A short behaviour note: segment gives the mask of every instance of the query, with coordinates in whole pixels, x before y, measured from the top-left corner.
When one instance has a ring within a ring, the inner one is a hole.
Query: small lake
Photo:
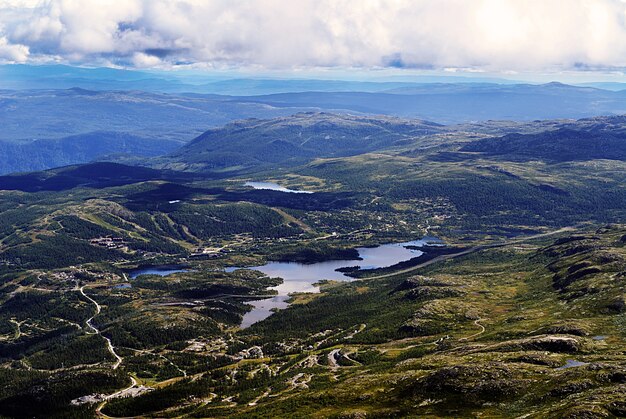
[[[278,291],[278,295],[268,299],[247,302],[254,306],[253,310],[244,315],[241,327],[245,328],[256,322],[269,317],[272,313],[272,309],[282,309],[288,306],[286,302],[290,293],[304,292],[317,293],[320,289],[315,284],[322,280],[351,281],[356,280],[335,269],[350,267],[359,265],[362,269],[368,269],[388,267],[419,256],[423,254],[422,250],[405,248],[407,246],[422,247],[427,244],[442,244],[438,239],[429,237],[419,240],[402,243],[387,244],[375,247],[361,248],[357,249],[362,260],[338,260],[307,264],[291,262],[270,262],[261,266],[246,268],[259,271],[270,277],[279,277],[283,279],[283,283],[270,289]],[[230,267],[225,270],[231,272],[239,268]]]
[[[134,279],[141,275],[154,275],[165,276],[176,273],[184,272],[188,272],[191,270],[182,266],[165,265],[160,266],[153,266],[134,269],[127,271],[128,274],[131,279]]]
[[[271,190],[289,193],[310,194],[314,192],[299,190],[295,190],[286,188],[279,185],[275,183],[269,182],[260,182],[248,181],[250,182],[245,182],[244,186],[249,186],[255,189],[264,190]]]
[[[588,365],[588,363],[576,360],[570,359],[566,359],[566,364],[557,368],[558,370],[565,369]]]

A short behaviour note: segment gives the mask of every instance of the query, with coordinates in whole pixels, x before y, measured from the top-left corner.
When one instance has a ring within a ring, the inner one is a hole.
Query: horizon
[[[175,81],[191,87],[230,81],[263,81],[304,82],[308,81],[327,82],[345,82],[369,84],[405,84],[409,85],[448,84],[489,84],[512,85],[544,85],[556,83],[566,85],[611,90],[626,90],[626,76],[603,73],[571,73],[517,74],[513,76],[509,74],[468,72],[457,71],[453,72],[437,71],[393,70],[383,69],[367,71],[362,70],[351,72],[341,69],[327,69],[323,72],[305,71],[296,73],[281,71],[251,71],[243,69],[217,70],[179,68],[157,69],[111,66],[74,65],[63,63],[1,63],[0,68],[0,76],[5,76],[4,80],[0,78],[0,89],[23,89],[23,86],[7,87],[11,82],[11,78],[17,75],[21,83],[37,82],[42,81],[41,77],[77,77],[82,74],[91,77],[88,81],[77,79],[75,87],[90,90],[102,90],[97,88],[84,87],[91,80],[123,81],[115,77],[123,75],[127,77],[143,75],[156,79],[167,81]],[[111,71],[115,72],[104,76],[98,73]],[[59,74],[58,69],[65,69],[67,73]],[[45,88],[54,88],[54,82],[49,79],[51,85]],[[23,74],[22,69],[30,69]],[[37,74],[28,74],[32,70]]]
[[[182,0],[126,1],[122,4],[107,0],[72,1],[68,0],[5,0],[0,6],[0,64],[49,65],[66,65],[76,68],[105,68],[141,71],[181,78],[258,78],[375,81],[432,77],[461,77],[468,82],[485,79],[539,83],[556,81],[567,84],[594,83],[626,83],[626,0],[561,0],[517,2],[513,0],[439,1],[387,1],[360,3],[305,0],[296,4],[283,0],[265,0],[253,3],[242,2]]]

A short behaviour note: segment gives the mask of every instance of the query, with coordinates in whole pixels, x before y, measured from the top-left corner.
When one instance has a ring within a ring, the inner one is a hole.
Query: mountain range
[[[7,151],[0,155],[0,173],[45,169],[65,164],[83,163],[121,153],[128,159],[135,157],[163,155],[188,142],[209,130],[240,119],[284,117],[302,112],[328,112],[352,115],[377,115],[433,121],[430,126],[438,124],[455,125],[471,123],[474,127],[484,121],[503,120],[503,125],[514,126],[513,121],[527,121],[584,118],[600,114],[615,115],[625,112],[626,91],[612,91],[553,83],[541,85],[476,83],[443,83],[419,84],[415,83],[374,92],[343,92],[311,91],[252,96],[230,96],[193,93],[177,94],[134,91],[88,90],[81,88],[61,90],[0,90],[0,115],[3,125],[0,135],[0,149]],[[222,144],[222,158],[230,160],[228,144]],[[277,142],[272,145],[282,154],[281,148],[295,145]],[[272,149],[264,149],[262,159],[271,158]],[[308,154],[301,148],[296,154]],[[331,88],[334,84],[320,80]],[[113,70],[108,70],[113,75],[119,74]],[[123,77],[132,77],[123,72]]]

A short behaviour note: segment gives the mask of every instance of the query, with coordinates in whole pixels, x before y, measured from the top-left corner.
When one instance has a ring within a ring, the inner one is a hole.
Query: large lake
[[[246,268],[259,271],[270,277],[279,277],[283,279],[283,283],[276,287],[270,288],[277,291],[278,295],[273,298],[247,302],[254,306],[253,310],[244,315],[241,327],[245,328],[272,315],[272,309],[282,309],[288,306],[287,301],[290,293],[301,292],[319,292],[319,287],[314,284],[322,280],[351,281],[355,279],[335,270],[335,269],[355,266],[359,266],[364,269],[388,267],[419,256],[424,253],[420,250],[406,248],[406,246],[421,247],[428,243],[440,243],[436,238],[424,238],[424,239],[403,243],[387,244],[376,247],[366,248],[358,248],[359,256],[364,260],[339,260],[307,264],[288,262],[270,262],[261,266]],[[231,272],[237,269],[232,267],[225,270]]]
[[[359,265],[363,269],[368,269],[388,267],[424,254],[421,250],[407,248],[407,246],[422,247],[427,244],[442,244],[439,240],[433,237],[426,237],[419,240],[402,243],[385,244],[376,247],[358,248],[359,256],[363,260],[338,260],[306,264],[291,262],[270,262],[261,266],[244,268],[259,271],[270,277],[278,277],[284,279],[281,284],[270,289],[278,291],[277,295],[271,298],[246,302],[254,308],[244,316],[240,327],[245,328],[270,316],[277,309],[283,309],[289,307],[287,301],[291,293],[305,292],[316,293],[320,291],[316,283],[323,280],[351,281],[355,280],[336,269]],[[141,275],[147,274],[164,276],[176,273],[189,271],[187,267],[176,265],[164,265],[158,266],[144,267],[128,271],[130,278],[134,279]],[[234,267],[227,267],[225,272],[231,272],[242,268]]]
[[[438,239],[431,237],[426,237],[420,240],[402,243],[387,244],[375,247],[357,249],[362,260],[338,260],[307,264],[288,262],[270,262],[264,265],[249,268],[245,268],[259,271],[270,277],[279,277],[283,279],[283,283],[276,287],[270,288],[277,291],[278,295],[270,298],[247,302],[253,306],[253,310],[244,315],[241,326],[245,328],[270,316],[275,309],[283,309],[289,306],[287,302],[290,293],[305,292],[317,293],[320,289],[315,284],[323,280],[351,281],[355,279],[340,272],[336,269],[355,266],[359,266],[363,269],[384,268],[420,256],[424,252],[416,249],[409,249],[405,246],[421,247],[429,243],[441,243]],[[141,268],[128,272],[131,278],[146,274],[166,275],[189,270],[179,266],[157,266],[146,268]],[[264,189],[290,193],[313,193],[306,191],[288,189],[272,182],[250,182],[243,184],[257,189]],[[225,271],[230,272],[241,268],[235,267],[227,267]]]

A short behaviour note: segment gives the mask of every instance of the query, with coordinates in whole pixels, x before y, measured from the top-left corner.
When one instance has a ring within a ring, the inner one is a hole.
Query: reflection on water
[[[282,309],[287,308],[289,304],[285,301],[290,297],[282,295],[278,295],[269,299],[258,300],[254,301],[249,301],[246,303],[254,306],[253,310],[245,315],[240,326],[242,328],[246,328],[253,324],[270,316],[273,309]]]
[[[370,248],[358,248],[359,255],[363,260],[341,260],[321,262],[312,264],[306,264],[291,262],[270,262],[262,266],[247,268],[259,271],[270,277],[279,277],[283,279],[283,283],[271,289],[278,291],[278,297],[248,303],[254,306],[253,310],[245,315],[241,327],[246,327],[269,316],[273,308],[281,309],[287,306],[286,301],[288,294],[299,292],[319,292],[319,288],[315,284],[322,280],[350,281],[354,279],[335,269],[355,266],[357,265],[364,269],[388,267],[424,254],[421,250],[409,249],[404,246],[411,246],[420,247],[437,240],[433,238],[424,238],[424,239],[403,243],[388,244]],[[231,267],[225,270],[230,272],[239,268]]]
[[[190,270],[180,266],[162,265],[164,266],[154,266],[142,268],[135,269],[128,271],[128,273],[131,279],[134,279],[141,275],[154,275],[165,276],[176,273],[183,272],[187,272]]]
[[[258,182],[248,181],[250,182],[245,182],[244,186],[249,186],[255,189],[260,189],[271,190],[290,193],[298,193],[309,194],[314,193],[309,191],[295,190],[289,189],[281,186],[275,183],[269,182]]]
[[[579,361],[578,360],[568,359],[566,360],[566,364],[562,366],[557,368],[558,369],[565,369],[582,366],[587,365],[588,365],[588,363]]]

